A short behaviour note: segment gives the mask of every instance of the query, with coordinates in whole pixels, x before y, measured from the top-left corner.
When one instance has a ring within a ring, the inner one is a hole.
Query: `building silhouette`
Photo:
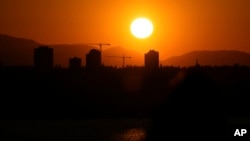
[[[100,67],[101,65],[101,52],[99,50],[95,49],[91,49],[90,51],[86,56],[86,68],[92,69],[96,69]]]
[[[51,48],[47,46],[39,46],[39,47],[34,49],[34,66],[35,68],[45,70],[54,68],[53,67],[53,62],[54,64],[53,57],[53,48]]]
[[[74,58],[70,58],[69,61],[69,68],[71,69],[75,69],[73,70],[77,69],[80,69],[81,67],[81,58],[73,57]]]
[[[144,60],[145,66],[146,69],[150,69],[150,70],[159,68],[159,54],[158,52],[153,50],[148,50],[150,51],[146,53],[145,56]]]

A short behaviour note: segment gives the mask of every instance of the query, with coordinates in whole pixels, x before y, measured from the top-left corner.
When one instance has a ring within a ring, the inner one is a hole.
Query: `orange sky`
[[[126,48],[135,50],[141,53],[145,53],[150,49],[154,49],[160,51],[160,58],[164,59],[171,56],[180,55],[189,51],[198,50],[232,49],[250,52],[250,7],[250,0],[143,0],[126,0],[121,1],[117,0],[0,0],[0,33],[21,37],[33,39],[38,42],[47,44],[70,43],[79,43],[100,42],[109,43],[113,46],[121,46]],[[155,30],[150,38],[142,40],[134,37],[130,32],[129,27],[132,20],[139,16],[148,17],[153,22]]]

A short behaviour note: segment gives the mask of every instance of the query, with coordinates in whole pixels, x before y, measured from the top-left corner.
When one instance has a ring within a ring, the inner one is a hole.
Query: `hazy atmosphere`
[[[249,10],[250,1],[246,0],[218,0],[214,1],[208,0],[174,0],[150,0],[144,1],[140,0],[126,1],[102,0],[70,0],[35,0],[1,0],[0,5],[1,12],[0,15],[0,33],[18,37],[32,39],[40,43],[47,44],[64,44],[87,43],[93,42],[96,43],[109,43],[113,46],[120,46],[125,48],[134,50],[143,54],[150,49],[154,49],[160,52],[160,59],[165,59],[169,57],[183,54],[195,50],[237,50],[250,52],[250,21]],[[151,37],[145,39],[137,39],[130,33],[129,28],[132,21],[138,17],[146,17],[151,20],[154,26],[154,30]]]

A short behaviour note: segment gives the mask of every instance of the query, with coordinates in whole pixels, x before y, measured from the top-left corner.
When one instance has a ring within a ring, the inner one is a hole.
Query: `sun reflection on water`
[[[143,141],[145,140],[146,132],[145,134],[145,129],[141,128],[131,128],[133,129],[129,129],[115,135],[112,141]]]

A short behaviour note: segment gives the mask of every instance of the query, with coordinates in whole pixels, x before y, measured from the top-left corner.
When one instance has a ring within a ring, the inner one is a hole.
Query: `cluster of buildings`
[[[53,48],[51,48],[47,46],[39,46],[39,47],[34,49],[34,67],[38,69],[43,69],[47,70],[48,69],[52,69],[54,65],[53,54]],[[91,49],[87,55],[86,53],[86,68],[91,69],[99,69],[97,68],[101,67],[101,53],[100,51],[96,49]],[[145,68],[150,69],[155,69],[159,68],[159,54],[158,52],[153,50],[149,50],[145,55],[144,58],[144,62]],[[81,58],[74,57],[69,59],[69,68],[72,69],[77,69],[81,68]]]

